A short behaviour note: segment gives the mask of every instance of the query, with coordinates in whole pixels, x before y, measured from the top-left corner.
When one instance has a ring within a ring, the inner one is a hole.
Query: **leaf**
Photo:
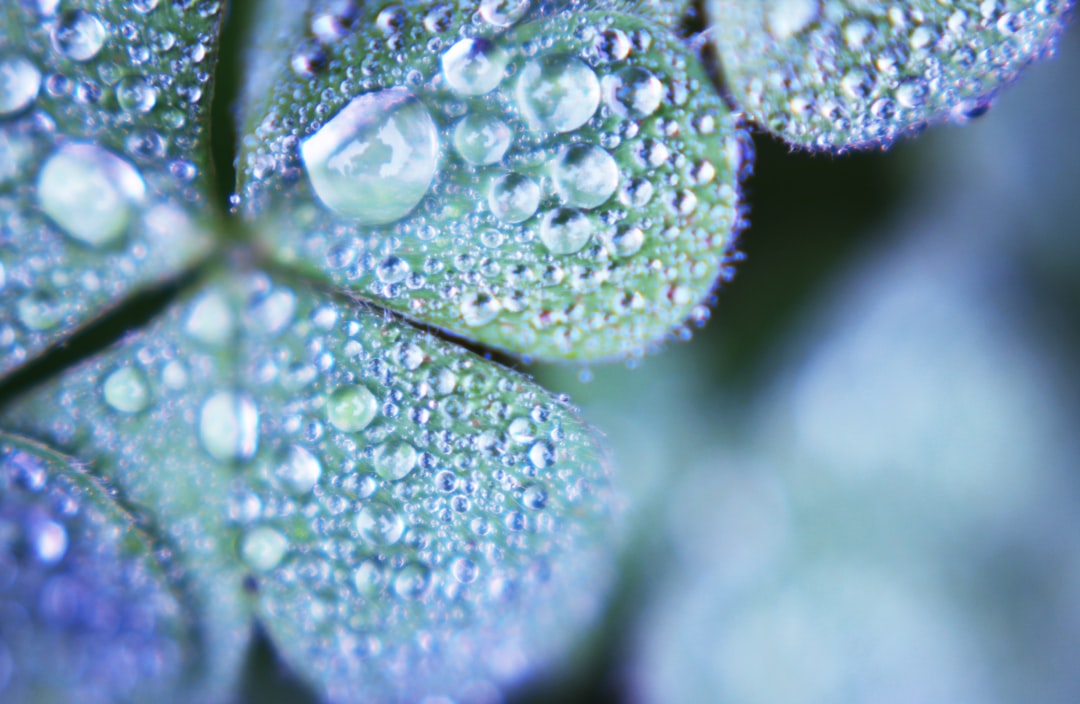
[[[561,11],[544,18],[510,11],[506,4],[482,4],[476,23],[474,6],[419,3],[404,8],[368,6],[348,15],[309,10],[302,20],[287,16],[260,39],[258,83],[272,86],[272,94],[252,107],[245,120],[240,189],[246,213],[273,260],[340,289],[482,343],[538,358],[591,359],[633,355],[688,318],[706,315],[702,304],[725,267],[740,218],[738,178],[747,158],[744,132],[714,92],[697,58],[655,22],[615,13]]]
[[[116,350],[11,407],[3,421],[99,458],[102,472],[128,488],[134,499],[156,505],[163,526],[205,597],[228,602],[246,582],[251,603],[285,660],[333,701],[417,701],[428,695],[464,696],[533,674],[566,650],[600,608],[612,574],[612,524],[615,505],[599,440],[564,403],[520,376],[376,311],[264,273],[217,275],[199,292]]]
[[[118,508],[114,497],[74,460],[22,438],[0,433],[0,695],[12,702],[80,702],[145,701],[169,696],[195,666],[197,638],[183,586],[174,580],[167,549],[148,535],[136,517]]]
[[[797,146],[830,149],[883,145],[938,121],[964,122],[986,111],[999,89],[1014,81],[1028,64],[1052,54],[1072,4],[1069,0],[960,0],[945,3],[932,0],[917,0],[902,3],[871,0],[842,0],[826,3],[815,0],[710,0],[707,5],[714,42],[732,98],[760,125]]]
[[[0,374],[11,370],[102,313],[131,292],[177,274],[205,254],[209,243],[200,226],[210,163],[205,125],[221,3],[136,1],[83,3],[82,9],[59,9],[57,2],[5,2],[0,10]]]

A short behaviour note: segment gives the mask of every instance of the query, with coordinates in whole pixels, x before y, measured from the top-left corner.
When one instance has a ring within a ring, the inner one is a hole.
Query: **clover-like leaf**
[[[761,126],[798,146],[833,149],[887,144],[898,137],[920,130],[929,123],[949,120],[963,122],[985,111],[999,89],[1015,80],[1027,64],[1051,54],[1073,4],[1070,0],[915,0],[904,2],[876,0],[708,0],[707,5],[712,35],[731,97]]]
[[[243,591],[285,659],[333,700],[412,701],[429,694],[461,695],[487,682],[517,679],[547,664],[574,639],[574,627],[596,613],[610,576],[612,506],[603,454],[594,435],[564,404],[523,377],[382,314],[301,285],[276,283],[264,273],[243,276],[221,274],[153,325],[115,350],[11,406],[2,422],[71,449],[128,492],[134,502],[152,505],[199,589],[200,608],[233,614]],[[211,624],[214,639],[229,636]]]
[[[572,4],[551,12],[508,9],[508,3],[423,3],[383,6],[308,5],[302,24],[282,12],[287,26],[274,25],[260,41],[258,82],[273,84],[269,98],[247,109],[240,190],[246,212],[273,259],[364,298],[486,344],[541,358],[600,358],[633,354],[689,317],[705,315],[702,304],[726,264],[739,218],[738,177],[747,155],[739,123],[719,99],[695,56],[657,23],[612,11],[582,11]]]
[[[148,535],[135,517],[120,508],[107,490],[75,461],[28,440],[0,433],[0,612],[0,693],[7,702],[85,702],[146,701],[149,696],[168,698],[194,668],[198,658],[197,639],[185,590],[176,580],[164,546]]]
[[[57,2],[4,2],[0,8],[0,373],[10,370],[116,304],[126,294],[178,273],[206,252],[208,242],[194,212],[204,207],[209,163],[206,128],[210,71],[216,52],[221,3],[159,3],[154,0],[121,3],[100,1],[60,10]]]

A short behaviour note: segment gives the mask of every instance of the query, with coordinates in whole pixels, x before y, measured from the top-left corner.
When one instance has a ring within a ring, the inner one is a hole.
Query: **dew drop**
[[[518,223],[529,219],[534,215],[539,205],[541,194],[539,185],[528,176],[514,172],[501,175],[491,182],[488,198],[489,207],[494,215],[505,222]]]
[[[538,469],[544,469],[550,467],[556,460],[556,451],[553,445],[546,441],[538,441],[531,446],[528,453],[528,458],[531,464]]]
[[[51,37],[54,50],[72,61],[85,62],[95,57],[103,46],[107,35],[105,27],[96,15],[81,9],[64,13],[60,20],[53,29]]]
[[[465,324],[471,327],[475,327],[487,324],[496,318],[502,307],[498,299],[486,292],[472,292],[462,297],[459,309]]]
[[[591,208],[601,205],[611,197],[617,189],[619,178],[619,171],[617,163],[609,153],[595,145],[575,144],[562,150],[552,170],[553,181],[556,189],[566,205]]]
[[[453,133],[453,143],[456,150],[465,161],[475,165],[487,165],[499,162],[504,156],[512,141],[512,133],[510,128],[503,120],[491,115],[471,113],[458,122]]]
[[[583,211],[572,208],[559,208],[545,213],[541,225],[539,234],[541,242],[552,254],[561,255],[571,254],[580,251],[592,236],[593,227],[588,217]]]
[[[157,97],[157,91],[144,76],[127,76],[118,82],[115,89],[117,101],[122,110],[131,113],[145,114],[152,110],[156,103]]]
[[[258,527],[246,532],[242,540],[240,550],[243,561],[251,568],[260,572],[267,572],[278,566],[284,557],[288,547],[288,542],[285,536],[275,529],[266,527]]]
[[[358,513],[355,520],[355,526],[360,538],[372,545],[382,546],[396,544],[404,534],[406,526],[402,516],[389,505],[379,502],[369,502]]]
[[[414,447],[408,442],[401,440],[392,440],[378,446],[374,449],[373,458],[374,467],[377,473],[386,480],[395,481],[402,479],[411,473],[417,462],[418,454]]]
[[[441,58],[442,73],[450,87],[461,96],[479,96],[494,90],[502,80],[508,61],[508,55],[491,40],[480,37],[461,39],[444,52]]]
[[[212,289],[199,295],[190,307],[184,326],[185,332],[195,340],[212,347],[222,346],[231,340],[234,335],[236,322],[230,304],[224,293],[216,289]]]
[[[522,495],[522,502],[525,507],[535,510],[541,510],[546,506],[548,499],[548,493],[542,486],[536,485],[532,485],[525,488]]]
[[[439,142],[437,129],[430,113],[423,103],[407,88],[395,87],[361,95],[352,100],[320,129],[302,141],[300,149],[303,163],[315,193],[329,209],[367,225],[385,225],[401,219],[420,203],[434,179],[438,165]]]
[[[124,366],[113,371],[105,380],[103,387],[103,393],[106,403],[114,409],[122,413],[129,414],[139,413],[149,407],[151,398],[150,390],[144,373],[136,367],[130,366]]]
[[[601,94],[599,81],[591,68],[581,60],[571,56],[555,55],[532,60],[525,65],[516,84],[516,103],[526,121],[533,130],[544,131],[567,132],[577,129],[589,121],[598,108]]]
[[[327,417],[330,423],[340,431],[349,433],[361,431],[369,425],[375,417],[378,405],[376,398],[367,387],[360,385],[340,387],[329,396],[327,402]]]
[[[766,21],[770,32],[778,39],[785,39],[793,36],[804,29],[817,18],[820,10],[819,0],[766,0]]]
[[[64,319],[64,307],[61,301],[50,295],[42,293],[32,293],[19,299],[16,305],[16,314],[20,322],[30,330],[42,331],[54,328]]]
[[[295,494],[303,494],[312,490],[321,476],[322,467],[318,458],[302,445],[292,445],[288,449],[282,462],[277,466],[276,473],[277,477]]]
[[[651,72],[641,67],[626,67],[612,75],[605,77],[603,84],[605,100],[614,113],[620,116],[635,119],[646,117],[654,113],[660,106],[663,100],[664,92],[664,84]]]
[[[61,523],[51,520],[43,520],[33,523],[29,530],[28,541],[34,556],[39,562],[48,565],[55,565],[62,560],[67,551],[69,542],[67,531]]]
[[[41,73],[33,63],[20,56],[0,58],[0,117],[17,113],[25,109],[33,103],[39,92],[41,81]]]
[[[480,17],[486,22],[494,26],[502,28],[509,27],[524,16],[528,10],[530,4],[529,0],[481,0],[479,11]]]
[[[478,576],[479,570],[475,562],[465,557],[459,557],[452,562],[451,567],[451,571],[455,579],[460,583],[467,584],[474,582]]]
[[[202,406],[199,424],[199,438],[205,450],[213,457],[221,462],[242,461],[252,458],[257,450],[259,436],[258,419],[258,410],[253,400],[246,394],[229,391],[220,391],[209,397]]]
[[[413,562],[403,566],[394,579],[394,591],[400,596],[410,599],[418,599],[424,596],[431,584],[430,570],[421,564]]]
[[[140,173],[133,165],[100,146],[86,143],[70,143],[62,146],[50,155],[42,167],[37,180],[37,196],[41,210],[71,237],[93,247],[101,247],[114,243],[125,233],[135,212],[135,205],[145,197],[145,183]]]
[[[296,297],[293,291],[287,288],[279,287],[256,299],[248,308],[248,314],[245,318],[245,322],[254,327],[263,334],[272,336],[282,333],[294,317],[296,306]]]
[[[381,586],[384,578],[381,569],[377,563],[372,560],[363,560],[355,570],[353,574],[354,585],[359,593],[365,596],[371,596],[375,594]]]

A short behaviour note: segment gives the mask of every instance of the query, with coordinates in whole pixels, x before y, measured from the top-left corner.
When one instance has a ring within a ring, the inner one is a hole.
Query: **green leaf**
[[[756,123],[797,146],[832,149],[883,145],[938,121],[964,122],[985,111],[1001,88],[1014,81],[1028,64],[1052,54],[1072,3],[1068,0],[978,0],[889,2],[877,0],[710,0],[707,5],[714,45],[720,58],[730,95]]]
[[[271,85],[272,93],[247,114],[240,168],[244,210],[273,259],[342,290],[482,343],[540,358],[603,358],[633,355],[687,319],[706,315],[702,304],[726,265],[739,217],[738,177],[746,156],[743,131],[713,90],[697,58],[655,22],[617,13],[559,11],[550,16],[492,19],[484,8],[474,23],[474,6],[418,3],[404,8],[368,6],[349,16],[318,11],[269,27],[260,43],[258,83]]]
[[[280,283],[261,273],[217,276],[139,336],[15,405],[1,420],[95,458],[102,473],[128,489],[133,500],[153,505],[204,599],[202,609],[218,610],[240,595],[245,576],[251,603],[287,662],[333,700],[416,701],[428,694],[460,695],[484,681],[507,682],[534,673],[565,651],[600,608],[611,575],[613,500],[601,444],[570,408],[523,377],[376,311],[325,295],[298,282]],[[212,647],[221,658],[223,633],[214,632]]]
[[[210,164],[206,123],[221,4],[141,1],[128,3],[96,2],[59,10],[56,3],[5,2],[0,10],[0,374],[7,372],[102,313],[132,291],[176,274],[205,253],[209,241],[200,227]]]
[[[195,667],[198,656],[196,633],[186,590],[176,580],[168,549],[148,534],[139,519],[118,507],[112,493],[73,460],[28,440],[0,433],[0,676],[0,691],[7,702],[62,702],[167,700]]]

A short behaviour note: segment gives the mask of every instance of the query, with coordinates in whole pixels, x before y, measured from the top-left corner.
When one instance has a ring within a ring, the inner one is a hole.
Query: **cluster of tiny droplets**
[[[1070,6],[1069,0],[961,0],[945,3],[929,0],[905,2],[855,2],[851,0],[769,0],[765,1],[713,0],[709,5],[715,41],[731,94],[756,122],[796,144],[814,148],[839,148],[887,143],[939,119],[963,122],[984,112],[998,89],[1014,80],[1027,65],[1050,54]]]
[[[690,51],[643,21],[619,14],[570,11],[534,18],[527,3],[482,3],[472,6],[424,5],[418,10],[394,6],[343,13],[340,2],[312,12],[308,31],[269,103],[252,117],[252,133],[241,156],[241,197],[250,216],[270,215],[258,229],[269,242],[274,257],[379,304],[492,345],[544,357],[608,358],[633,353],[691,315],[696,315],[727,260],[738,221],[738,178],[746,158],[745,133],[717,96]]]
[[[137,700],[147,683],[166,686],[178,682],[189,654],[183,607],[169,588],[150,545],[131,532],[130,519],[120,518],[108,495],[75,468],[31,445],[0,434],[0,686],[0,699],[13,702],[44,701],[112,702]]]
[[[206,244],[184,209],[200,204],[206,181],[190,158],[205,152],[204,117],[208,102],[203,92],[211,73],[219,1],[159,3],[155,0],[82,3],[79,9],[62,9],[57,2],[6,2],[0,10],[0,372],[9,370],[68,333],[133,287],[158,279],[190,262]]]
[[[500,678],[529,669],[566,647],[573,633],[564,623],[590,619],[601,603],[600,588],[609,578],[610,547],[604,541],[613,508],[604,458],[591,431],[563,405],[526,379],[352,302],[324,299],[253,273],[212,282],[128,344],[85,367],[4,422],[67,447],[81,437],[125,460],[104,472],[139,501],[162,505],[161,525],[173,542],[191,551],[190,506],[170,505],[171,497],[192,493],[174,482],[195,486],[201,512],[224,517],[224,531],[235,536],[226,559],[248,575],[266,626],[286,657],[318,673],[332,698],[355,699],[359,682],[374,702],[387,693],[442,694],[480,678]],[[24,419],[49,417],[43,430]],[[163,476],[175,486],[162,490]]]

